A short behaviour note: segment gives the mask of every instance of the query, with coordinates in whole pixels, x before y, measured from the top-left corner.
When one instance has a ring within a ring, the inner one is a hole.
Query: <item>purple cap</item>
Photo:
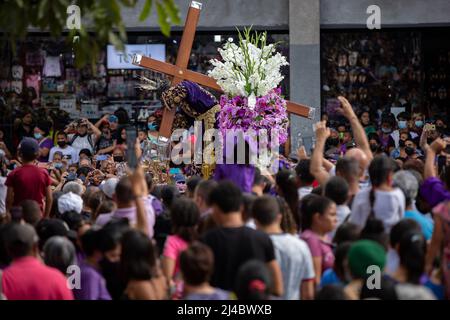
[[[39,151],[39,147],[38,143],[35,139],[27,137],[25,137],[21,142],[19,146],[20,152],[25,156],[37,154]]]

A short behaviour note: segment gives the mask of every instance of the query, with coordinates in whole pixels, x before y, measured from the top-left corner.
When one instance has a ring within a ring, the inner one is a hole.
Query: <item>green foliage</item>
[[[125,26],[120,13],[122,7],[133,7],[137,4],[138,0],[42,0],[2,0],[0,4],[0,30],[4,32],[5,39],[0,42],[4,45],[9,43],[14,51],[16,50],[16,41],[25,39],[30,27],[37,28],[42,31],[48,32],[54,37],[60,37],[64,31],[68,31],[66,39],[68,45],[73,47],[76,57],[75,62],[77,67],[82,67],[90,63],[94,68],[101,49],[107,44],[112,44],[118,49],[123,49],[127,39]],[[173,0],[145,0],[143,8],[139,16],[139,21],[144,21],[151,16],[152,8],[155,5],[162,34],[169,37],[171,25],[179,25],[181,21],[178,8]],[[80,6],[81,18],[90,22],[89,30],[82,24],[79,30],[66,30],[67,12],[67,7],[72,4]]]

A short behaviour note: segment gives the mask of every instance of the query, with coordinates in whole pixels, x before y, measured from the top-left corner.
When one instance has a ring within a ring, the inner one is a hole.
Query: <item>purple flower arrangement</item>
[[[286,107],[286,101],[281,95],[281,88],[275,88],[265,95],[256,98],[256,103],[253,109],[248,106],[248,98],[240,96],[230,97],[226,95],[221,96],[220,102],[221,108],[218,119],[219,128],[224,136],[227,129],[240,129],[246,132],[252,128],[256,133],[265,128],[270,138],[272,130],[278,131],[279,140],[278,143],[281,144],[285,143],[288,137],[288,130],[289,122]]]

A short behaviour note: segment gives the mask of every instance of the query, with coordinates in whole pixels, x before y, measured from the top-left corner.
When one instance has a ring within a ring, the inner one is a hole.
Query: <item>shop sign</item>
[[[166,49],[164,44],[138,44],[134,45],[125,45],[125,51],[119,51],[112,45],[107,45],[107,69],[143,69],[139,67],[132,64],[133,57],[135,54],[139,54],[148,57],[161,61],[165,62],[166,53]]]

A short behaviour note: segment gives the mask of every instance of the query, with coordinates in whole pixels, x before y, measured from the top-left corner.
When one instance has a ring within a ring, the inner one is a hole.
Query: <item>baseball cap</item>
[[[21,142],[19,146],[20,151],[24,156],[28,156],[35,155],[39,150],[39,146],[36,140],[32,138],[26,137]]]
[[[100,186],[100,190],[110,199],[112,199],[115,192],[116,186],[119,181],[119,179],[117,178],[110,178],[106,180],[102,182],[102,183]]]

